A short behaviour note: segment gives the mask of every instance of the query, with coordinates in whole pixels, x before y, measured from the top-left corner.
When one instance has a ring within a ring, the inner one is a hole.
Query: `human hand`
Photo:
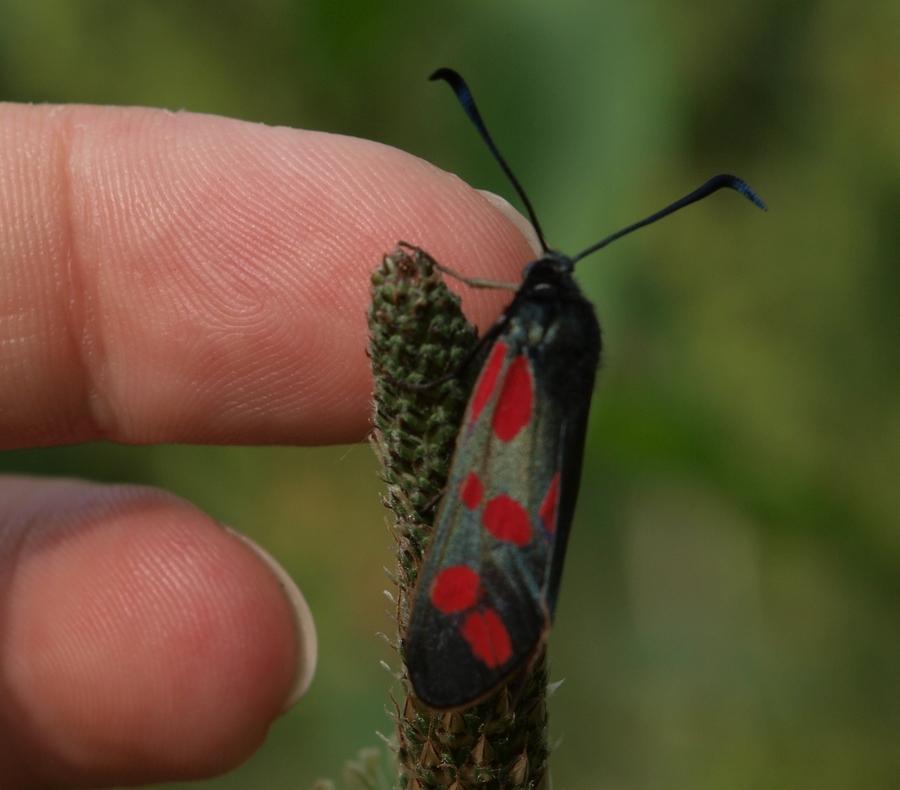
[[[364,140],[149,109],[3,105],[0,116],[0,446],[7,449],[104,439],[126,443],[319,444],[358,441],[367,433],[372,384],[365,355],[369,274],[399,239],[417,244],[464,273],[514,282],[533,253],[516,223],[460,180],[402,152]],[[2,788],[98,787],[206,777],[226,771],[250,756],[306,677],[314,636],[260,556],[189,504],[153,489],[14,477],[0,480],[0,782]],[[484,328],[510,294],[466,291],[466,311]]]

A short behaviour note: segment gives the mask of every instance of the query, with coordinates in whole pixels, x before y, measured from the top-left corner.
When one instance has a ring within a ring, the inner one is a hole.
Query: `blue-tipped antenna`
[[[571,259],[573,263],[608,245],[613,241],[665,217],[724,188],[733,189],[765,211],[767,207],[751,187],[741,179],[733,175],[721,174],[714,177],[692,192],[661,210],[603,239]],[[430,80],[444,80],[451,86],[464,110],[510,181],[526,207],[530,220],[536,231],[544,251],[548,253],[549,249],[532,205],[524,190],[494,143],[481,117],[467,83],[456,71],[448,68],[440,68],[430,76]]]
[[[652,223],[710,195],[722,188],[729,188],[736,191],[765,211],[767,207],[750,186],[740,178],[727,174],[720,174],[710,179],[697,189],[654,214],[615,233],[598,242],[571,259],[573,263],[606,246],[617,239]]]
[[[522,200],[528,212],[530,220],[539,238],[542,247],[545,252],[549,250],[539,223],[530,201],[518,180],[494,143],[483,121],[475,103],[470,89],[464,79],[454,70],[447,68],[439,68],[428,78],[432,81],[442,79],[451,86],[464,110],[476,128]]]

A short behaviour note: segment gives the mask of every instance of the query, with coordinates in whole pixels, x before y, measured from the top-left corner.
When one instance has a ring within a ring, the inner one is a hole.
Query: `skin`
[[[319,444],[361,441],[368,431],[371,380],[365,354],[368,277],[382,255],[403,238],[467,274],[515,282],[533,253],[516,222],[462,181],[410,155],[369,141],[152,109],[0,105],[0,446],[9,449],[105,439],[124,443]],[[293,618],[278,583],[257,555],[190,504],[156,490],[58,479],[0,478],[0,785],[4,788],[94,788],[206,777],[228,771],[257,749],[290,691],[297,654]],[[483,329],[495,317],[510,294],[456,288],[463,294],[466,311]]]

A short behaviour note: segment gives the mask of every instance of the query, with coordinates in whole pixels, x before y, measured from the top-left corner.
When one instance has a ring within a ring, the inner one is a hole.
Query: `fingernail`
[[[536,257],[540,257],[543,253],[543,249],[536,231],[530,221],[505,199],[497,194],[484,190],[478,190],[489,202],[515,225],[525,237],[534,252]]]
[[[308,690],[314,675],[317,661],[317,635],[311,611],[305,599],[293,580],[281,565],[264,549],[245,535],[221,523],[222,528],[243,543],[257,555],[267,566],[276,578],[288,602],[293,615],[297,640],[297,665],[295,670],[294,681],[282,707],[282,714],[290,710]]]

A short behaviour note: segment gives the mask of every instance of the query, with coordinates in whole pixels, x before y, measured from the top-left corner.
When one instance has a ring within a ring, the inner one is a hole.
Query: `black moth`
[[[585,299],[572,276],[575,263],[620,237],[660,219],[723,188],[734,189],[764,210],[764,204],[745,182],[731,175],[718,175],[670,206],[608,237],[571,258],[549,248],[527,196],[489,136],[465,80],[452,69],[440,68],[430,78],[448,81],[467,114],[522,199],[543,248],[542,256],[525,267],[519,287],[465,278],[442,266],[437,267],[477,287],[514,287],[515,297],[494,326],[479,340],[479,350],[491,344],[468,403],[444,495],[435,520],[435,531],[417,586],[405,649],[408,672],[415,694],[433,710],[461,709],[482,699],[535,657],[550,628],[556,605],[568,535],[577,499],[589,409],[601,348],[600,329],[592,304]]]

